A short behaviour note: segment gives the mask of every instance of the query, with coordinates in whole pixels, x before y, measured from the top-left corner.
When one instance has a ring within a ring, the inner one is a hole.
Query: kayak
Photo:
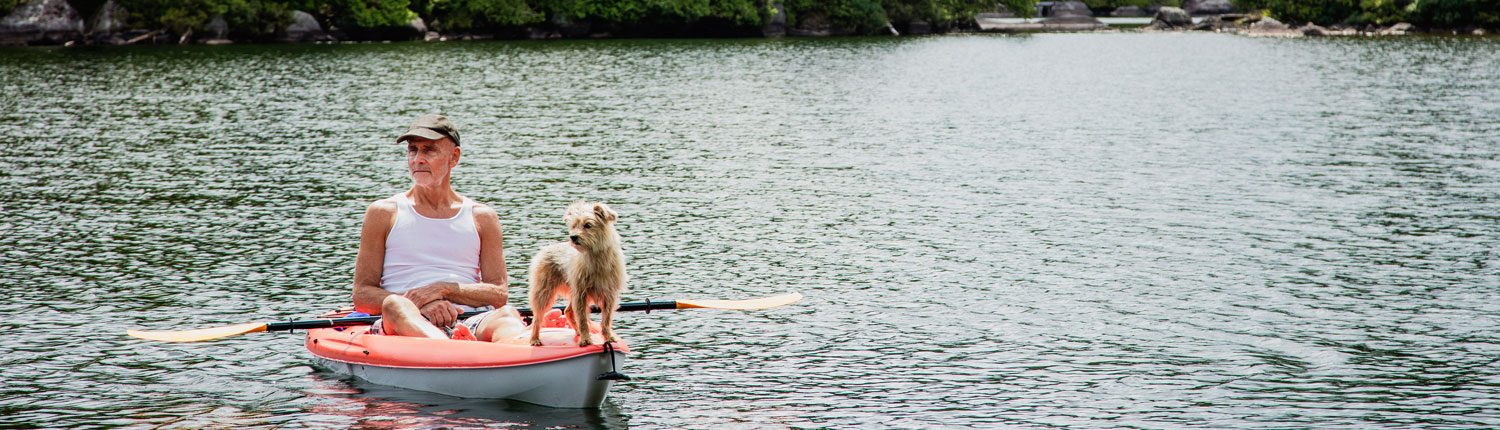
[[[350,375],[373,383],[467,398],[507,399],[560,408],[598,408],[616,379],[626,379],[617,372],[629,352],[624,342],[579,347],[575,345],[545,346],[368,334],[369,325],[308,329],[305,344],[316,365],[341,374]]]
[[[541,405],[569,408],[595,408],[601,405],[614,381],[631,379],[617,371],[629,351],[623,341],[580,347],[570,344],[576,337],[560,307],[550,309],[540,318],[542,343],[550,346],[530,347],[529,334],[519,320],[505,327],[509,328],[497,343],[462,340],[432,339],[368,334],[369,326],[380,317],[351,315],[352,306],[343,310],[330,312],[315,320],[250,323],[196,329],[159,331],[129,330],[125,333],[133,338],[169,342],[197,342],[256,332],[307,330],[305,345],[317,366],[379,384],[470,398],[512,399]],[[687,300],[620,303],[618,311],[641,311],[702,308],[736,310],[766,309],[796,302],[803,297],[798,293],[747,300]],[[602,339],[598,323],[591,321],[589,330],[595,339]],[[530,315],[531,310],[517,309],[515,314]],[[476,311],[460,315],[466,318],[480,313]]]

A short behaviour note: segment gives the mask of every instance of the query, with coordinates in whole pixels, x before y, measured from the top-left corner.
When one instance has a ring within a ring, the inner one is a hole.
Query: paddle
[[[173,342],[189,342],[215,339],[253,332],[278,331],[364,325],[369,325],[378,320],[380,316],[365,316],[265,323],[249,323],[218,327],[179,331],[150,331],[128,330],[127,335],[142,339]],[[702,300],[650,301],[622,303],[617,311],[641,311],[701,308],[735,310],[751,310],[771,308],[796,302],[803,297],[799,292],[791,294],[746,300]],[[471,311],[461,314],[460,319],[480,314],[484,311]],[[526,317],[532,315],[531,309],[525,308],[518,308],[519,313]],[[596,306],[590,309],[596,313],[600,311]],[[563,309],[564,305],[556,308]]]

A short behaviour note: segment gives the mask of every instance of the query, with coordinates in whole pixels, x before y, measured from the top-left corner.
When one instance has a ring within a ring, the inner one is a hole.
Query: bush
[[[1356,0],[1240,0],[1235,4],[1242,9],[1255,10],[1262,10],[1268,15],[1278,20],[1292,24],[1313,23],[1321,25],[1329,25],[1335,23],[1345,22],[1355,17],[1361,10]]]
[[[139,28],[164,28],[178,34],[183,34],[190,30],[202,31],[213,15],[223,15],[229,27],[231,37],[242,39],[265,39],[274,35],[277,30],[291,22],[291,9],[283,2],[248,0],[214,0],[198,1],[176,0],[117,0],[130,14],[129,25]]]
[[[1387,25],[1399,22],[1408,22],[1425,28],[1456,28],[1473,25],[1491,27],[1500,25],[1500,0],[1241,0],[1235,3],[1242,8],[1262,11],[1279,20],[1292,23],[1311,23],[1326,25],[1341,23]]]
[[[922,20],[942,26],[959,21],[970,20],[975,14],[994,10],[996,2],[987,0],[885,0],[883,4],[886,16],[894,22],[906,22],[914,20]],[[1013,2],[1015,6],[1007,5],[1012,11],[1019,7],[1030,8],[1032,3],[1028,1]]]
[[[825,20],[834,27],[841,30],[869,34],[885,28],[888,22],[884,9],[878,0],[789,0],[782,3],[787,12],[788,26],[795,26],[806,21]]]
[[[266,39],[272,37],[281,28],[291,23],[291,11],[285,3],[275,2],[265,2],[249,0],[219,0],[220,4],[213,8],[215,12],[223,15],[228,26],[230,37],[240,39]]]
[[[545,20],[545,16],[534,9],[523,0],[449,0],[431,2],[431,20],[443,31],[482,29],[530,24]]]
[[[1407,17],[1410,22],[1422,27],[1455,28],[1472,25],[1492,27],[1500,25],[1500,0],[1415,0],[1406,8],[1409,12]]]
[[[407,25],[417,15],[408,9],[409,0],[321,0],[313,3],[320,3],[319,12],[326,17],[350,22],[357,27],[369,29],[388,27],[395,27]]]
[[[25,0],[0,0],[0,16],[8,15],[15,8],[25,2]]]

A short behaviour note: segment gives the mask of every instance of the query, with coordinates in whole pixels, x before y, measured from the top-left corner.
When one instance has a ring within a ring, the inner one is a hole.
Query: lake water
[[[1226,35],[1124,33],[761,40],[618,40],[0,50],[0,427],[335,428],[549,427],[734,428],[898,427],[1249,428],[1500,427],[1500,55],[1500,38],[1262,39]],[[497,208],[504,226],[513,297],[524,297],[525,266],[540,245],[563,238],[562,207],[579,198],[607,201],[617,210],[633,282],[625,301],[757,297],[801,291],[803,302],[764,311],[691,310],[622,314],[615,323],[634,351],[622,371],[630,375],[598,410],[559,410],[502,401],[457,399],[352,381],[312,367],[298,334],[257,333],[204,343],[170,344],[128,338],[125,329],[171,330],[304,317],[347,304],[361,212],[369,202],[406,188],[403,149],[391,142],[413,118],[428,111],[451,115],[463,133],[465,153],[454,179],[458,191]]]

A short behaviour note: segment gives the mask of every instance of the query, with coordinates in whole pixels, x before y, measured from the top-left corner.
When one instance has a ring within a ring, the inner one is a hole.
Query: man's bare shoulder
[[[394,215],[397,210],[397,203],[393,198],[390,197],[378,200],[373,202],[367,207],[366,216],[387,216]]]
[[[473,212],[476,216],[486,218],[493,218],[498,219],[498,212],[490,206],[482,203],[476,203],[473,207]]]

